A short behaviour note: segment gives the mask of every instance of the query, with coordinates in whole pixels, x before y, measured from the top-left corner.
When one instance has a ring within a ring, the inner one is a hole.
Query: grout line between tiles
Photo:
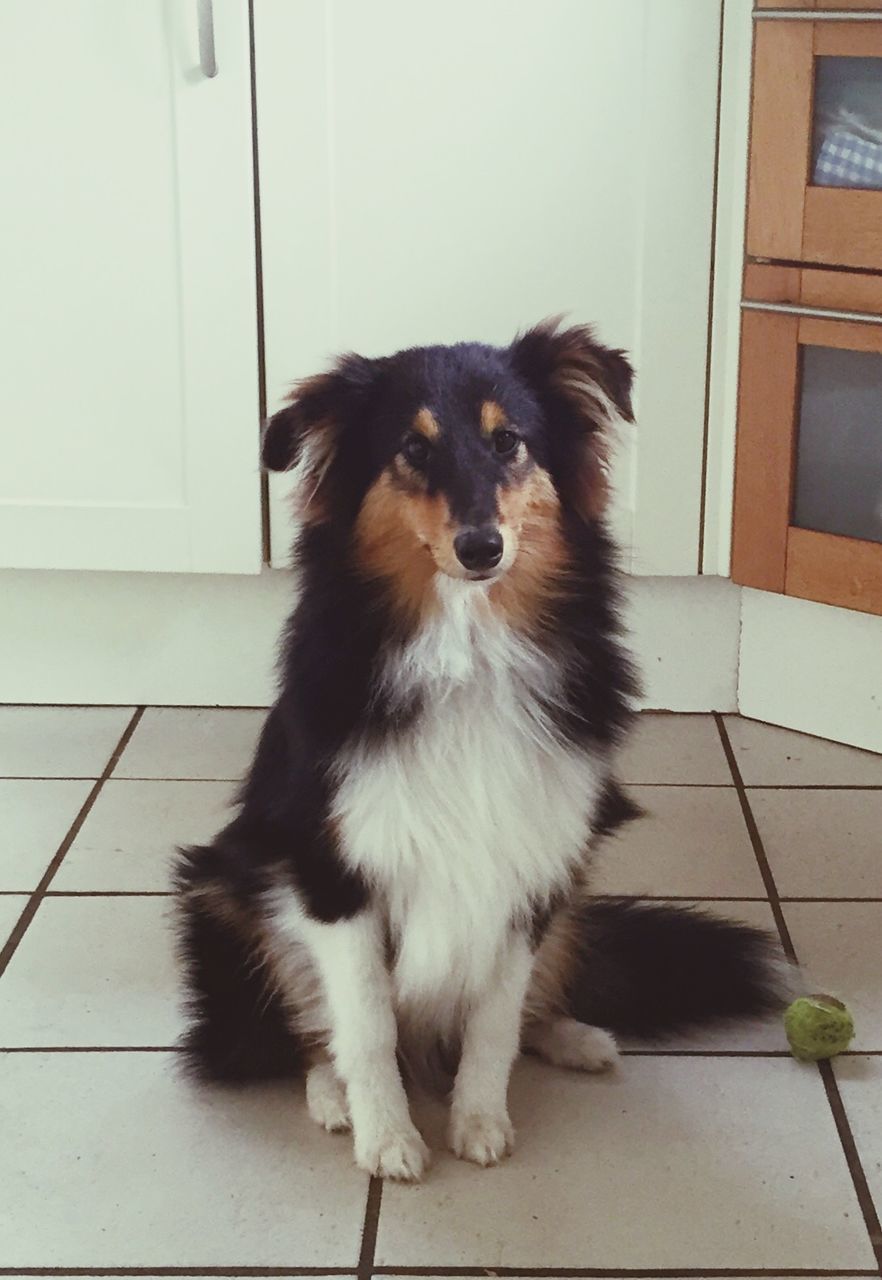
[[[357,1270],[358,1280],[370,1280],[374,1267],[376,1244],[382,1202],[383,1180],[376,1176],[372,1176],[369,1184],[363,1226],[360,1252]]]
[[[138,776],[116,775],[112,778],[112,782],[158,782],[215,783],[235,783],[240,781],[242,777],[192,777],[170,776]],[[48,782],[65,781],[95,781],[95,775],[20,775],[6,774],[0,776],[0,781],[44,781]]]
[[[740,771],[722,715],[714,713],[718,731],[732,776],[755,857],[785,953],[791,961],[796,962],[795,952],[774,879],[755,819],[750,806]]]
[[[99,710],[108,709],[134,709],[133,703],[113,703],[83,704],[73,703],[51,704],[39,702],[2,702],[0,708],[45,708],[54,710],[77,709]],[[145,704],[149,710],[183,710],[206,711],[250,710],[266,711],[270,709],[269,704],[260,706],[251,704]]]
[[[745,782],[745,791],[882,791],[882,782]],[[645,787],[657,791],[733,791],[732,782],[656,782],[622,778],[623,785],[631,787]],[[95,773],[0,773],[0,782],[95,782]],[[241,782],[241,776],[230,778],[183,777],[178,774],[118,774],[113,777],[113,782]]]
[[[824,1089],[873,1252],[876,1259],[879,1275],[882,1276],[882,1230],[879,1218],[831,1064],[827,1061],[816,1064]],[[776,884],[750,804],[737,761],[723,717],[718,713],[713,714],[737,791],[747,827],[778,929],[782,945],[789,959],[798,965],[798,959],[782,908]]]
[[[39,1268],[35,1267],[0,1267],[0,1276],[67,1277],[121,1277],[125,1276],[140,1277],[146,1276],[171,1277],[180,1276],[191,1277],[224,1277],[355,1276],[354,1268],[324,1267],[313,1266],[300,1268],[259,1266],[231,1266],[202,1267],[170,1266],[58,1267]],[[861,1275],[853,1272],[849,1275]]]
[[[764,902],[768,903],[768,897],[747,893],[731,893],[715,895],[701,895],[694,893],[606,893],[599,897],[639,897],[641,902]],[[168,888],[51,888],[46,891],[46,897],[174,897],[174,892]],[[863,902],[882,902],[882,897],[792,897],[781,894],[777,901],[786,902],[817,902],[822,905],[831,902],[849,902],[854,905]],[[0,888],[0,897],[29,897],[33,891],[28,888]]]
[[[713,1268],[674,1268],[656,1269],[634,1268],[524,1268],[497,1266],[390,1266],[373,1267],[372,1275],[406,1276],[553,1277],[569,1277],[602,1280],[667,1280],[671,1278],[707,1277],[711,1280],[748,1280],[766,1277],[816,1277],[824,1280],[828,1277],[874,1277],[876,1272],[868,1269],[778,1268],[761,1269]],[[45,1267],[0,1267],[0,1276],[71,1277],[159,1276],[234,1277],[357,1276],[353,1268],[327,1267],[234,1266],[191,1266]]]
[[[135,890],[48,890],[46,896],[51,897],[67,898],[69,897],[78,898],[82,897],[91,898],[120,897],[150,897],[171,898],[175,896],[171,890],[153,891]]]
[[[57,1046],[53,1045],[35,1046],[0,1046],[0,1055],[7,1054],[56,1054],[79,1053],[180,1053],[184,1051],[181,1046],[172,1044],[162,1046],[144,1045],[103,1045],[99,1046],[89,1045]]]
[[[0,1046],[0,1055],[6,1054],[125,1053],[180,1053],[184,1050],[177,1044],[164,1045],[26,1045]],[[623,1056],[650,1058],[657,1057],[706,1058],[716,1059],[725,1058],[775,1058],[789,1060],[791,1056],[788,1050],[706,1050],[682,1048],[662,1049],[630,1048],[620,1048],[619,1053]],[[882,1056],[882,1049],[875,1050],[863,1048],[844,1052],[838,1056],[859,1058]]]
[[[624,1268],[536,1268],[456,1266],[445,1267],[405,1266],[384,1266],[374,1268],[374,1275],[425,1276],[495,1276],[564,1278],[569,1277],[603,1280],[665,1280],[669,1278],[699,1277],[708,1280],[719,1278],[778,1277],[807,1277],[811,1278],[877,1276],[874,1270],[827,1270],[819,1268],[798,1269],[792,1268],[749,1269],[719,1268],[676,1268],[658,1269]]]
[[[879,1273],[882,1277],[882,1230],[873,1198],[863,1168],[862,1162],[831,1063],[828,1059],[816,1064],[819,1071],[843,1151],[854,1182],[856,1192],[879,1268]]]
[[[729,902],[768,902],[765,896],[738,895],[720,896],[703,896],[692,894],[622,894],[610,893],[596,896],[617,898],[637,896],[642,901]],[[137,890],[133,889],[107,890],[47,890],[47,896],[58,897],[175,897],[173,890]],[[29,895],[32,891],[27,889],[0,890],[0,896],[20,897]],[[805,899],[805,901],[852,901],[851,899]],[[854,899],[853,901],[874,901],[874,899]],[[801,901],[801,899],[788,899],[792,901]]]
[[[142,706],[136,708],[107,762],[104,769],[93,785],[42,877],[30,897],[0,953],[0,976],[1,978],[25,934],[65,856],[93,806],[104,784],[117,763],[136,729],[146,709]]]
[[[728,895],[660,894],[606,893],[597,897],[621,898],[638,897],[640,901],[655,902],[685,902],[703,904],[769,903],[768,897],[746,894]],[[171,898],[175,896],[173,890],[139,890],[131,889],[109,890],[50,890],[44,896],[51,898]],[[867,896],[839,897],[831,896],[817,897],[780,895],[778,900],[783,904],[882,904],[882,896]],[[0,890],[0,897],[20,898],[29,897],[33,891],[26,889]]]

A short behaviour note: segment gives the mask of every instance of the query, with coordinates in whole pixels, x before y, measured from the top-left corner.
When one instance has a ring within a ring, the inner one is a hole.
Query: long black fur
[[[709,1022],[762,1015],[781,1008],[784,984],[778,942],[763,930],[715,916],[696,908],[611,898],[591,900],[581,912],[583,947],[569,992],[569,1012],[578,1020],[642,1039],[658,1039]]]

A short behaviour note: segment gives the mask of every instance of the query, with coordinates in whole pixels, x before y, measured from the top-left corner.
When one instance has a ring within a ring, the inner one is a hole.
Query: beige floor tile
[[[617,835],[603,843],[598,854],[593,886],[596,892],[660,896],[764,896],[764,888],[735,788],[695,787],[631,786],[628,791],[647,813],[644,817],[623,827]]]
[[[248,767],[266,715],[264,710],[236,709],[212,709],[148,708],[126,748],[114,772],[114,778],[154,778],[238,781]]]
[[[180,1029],[176,976],[167,898],[45,898],[0,982],[0,1046],[69,1046],[172,1045]]]
[[[776,1013],[765,1017],[714,1024],[654,1042],[645,1042],[635,1038],[620,1037],[620,1047],[627,1050],[670,1050],[712,1052],[788,1052],[788,1047],[780,1014]],[[710,914],[722,916],[766,930],[777,940],[778,935],[772,910],[767,902],[727,902],[723,903],[698,903],[694,904]]]
[[[855,1056],[835,1059],[834,1070],[858,1153],[878,1215],[882,1218],[882,1058]]]
[[[732,779],[713,716],[671,716],[665,712],[641,712],[623,751],[617,773],[623,782],[703,783],[707,786],[731,786]]]
[[[354,1266],[357,1260],[367,1181],[352,1165],[349,1141],[324,1134],[307,1119],[301,1091],[295,1086],[253,1091],[198,1090],[179,1078],[170,1054],[38,1054],[7,1055],[0,1059],[0,1093],[16,1102],[6,1115],[0,1153],[0,1235],[6,1267],[129,1267]]]
[[[208,841],[230,817],[229,805],[236,785],[228,782],[133,781],[112,779],[105,784],[53,881],[52,890],[101,891],[168,891],[170,863],[175,846]]]
[[[511,1102],[520,1144],[512,1159],[495,1170],[480,1170],[441,1154],[422,1188],[385,1187],[376,1258],[381,1265],[410,1265],[635,1268],[861,1268],[873,1266],[873,1256],[819,1076],[788,1059],[655,1058],[628,1058],[618,1073],[594,1080],[531,1063],[518,1069]]]
[[[0,890],[34,890],[65,836],[94,784],[88,780],[56,779],[0,779]]]
[[[856,1029],[854,1049],[882,1051],[882,908],[882,903],[863,903],[783,903],[783,909],[808,990],[830,993],[845,1001],[853,1013]]]
[[[882,791],[802,790],[750,789],[749,800],[781,896],[812,897],[882,897]]]
[[[725,722],[743,780],[747,786],[809,785],[832,786],[882,785],[882,756],[800,733],[735,716],[725,716]]]
[[[0,706],[0,777],[19,777],[95,778],[100,776],[133,714],[133,708],[105,708]]]
[[[28,895],[24,894],[20,895],[16,894],[8,895],[0,895],[0,949],[5,944],[9,936],[28,900]]]
[[[712,784],[731,785],[732,779],[714,720],[710,715],[675,715],[663,713],[643,712],[640,716],[623,752],[617,771],[623,782],[639,784],[665,783]]]

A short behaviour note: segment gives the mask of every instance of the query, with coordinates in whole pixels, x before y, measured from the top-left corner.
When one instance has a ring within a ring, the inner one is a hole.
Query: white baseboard
[[[882,617],[760,591],[743,589],[739,687],[739,710],[746,716],[882,753]]]
[[[291,579],[287,572],[267,569],[257,577],[243,576],[7,571],[0,574],[3,620],[0,629],[0,701],[51,704],[120,704],[265,706],[273,700],[274,664],[279,633],[291,603]],[[634,652],[644,676],[647,707],[682,711],[735,710],[740,590],[721,578],[633,578],[629,584],[628,616]]]

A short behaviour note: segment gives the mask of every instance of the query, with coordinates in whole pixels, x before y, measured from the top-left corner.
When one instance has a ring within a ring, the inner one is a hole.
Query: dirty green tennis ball
[[[784,1011],[784,1026],[791,1051],[796,1058],[802,1061],[815,1061],[832,1058],[847,1049],[853,1038],[855,1031],[853,1017],[843,1002],[832,996],[821,994],[815,994],[797,998]]]

